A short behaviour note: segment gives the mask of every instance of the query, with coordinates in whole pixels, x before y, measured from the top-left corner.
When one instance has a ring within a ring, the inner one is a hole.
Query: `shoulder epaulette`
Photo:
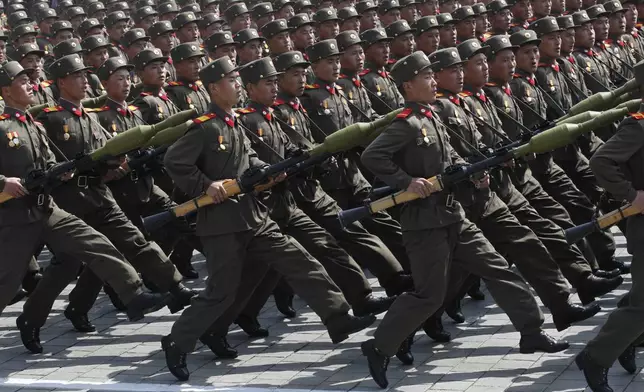
[[[247,114],[252,113],[256,111],[255,109],[251,107],[246,107],[248,108],[241,108],[236,110],[237,113],[243,114]]]
[[[128,108],[133,111],[135,111],[139,109],[137,106],[132,105],[128,105]]]
[[[640,120],[644,119],[644,112],[639,112],[637,113],[631,113],[630,115],[633,119]]]
[[[390,58],[387,60],[387,64],[394,64],[398,61],[396,59]]]
[[[319,84],[306,84],[305,87],[305,89],[316,89],[320,87]]]
[[[172,86],[183,86],[183,83],[178,81],[171,81],[167,83],[169,84],[167,85]]]
[[[201,124],[206,122],[216,117],[216,113],[212,112],[203,115],[193,120],[193,123],[196,124]]]
[[[46,88],[47,87],[51,86],[53,83],[53,81],[51,80],[47,80],[40,83],[41,86]]]
[[[344,89],[341,85],[337,84],[336,85],[335,87],[340,90],[343,90]]]
[[[5,114],[7,113],[0,115],[0,120],[5,120],[11,117],[10,114]]]
[[[194,83],[198,86],[202,86],[203,84],[201,80],[198,80]]]
[[[64,110],[62,106],[55,106],[53,107],[48,107],[43,109],[43,111],[47,113],[60,111],[63,110]]]
[[[437,94],[436,92],[436,97],[439,98],[444,97],[444,94],[440,92],[438,92]]]
[[[286,104],[286,101],[285,101],[281,99],[276,99],[274,102],[273,106],[277,106],[281,105]]]
[[[409,116],[413,111],[411,108],[406,108],[400,113],[395,117],[398,118],[405,118]]]
[[[473,95],[472,92],[468,91],[463,91],[457,95],[460,95],[458,96],[464,97],[468,97]]]
[[[141,92],[140,95],[141,96],[146,97],[144,96],[149,96],[152,94],[148,92]]]
[[[372,71],[369,69],[365,69],[359,73],[359,76],[362,76],[366,75]]]

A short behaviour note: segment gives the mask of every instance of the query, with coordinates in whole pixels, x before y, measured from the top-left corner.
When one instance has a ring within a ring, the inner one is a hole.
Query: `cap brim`
[[[430,64],[430,67],[432,67],[432,70],[435,71],[439,71],[444,69],[453,67],[454,66],[461,65],[465,64],[466,61],[461,60],[461,61],[453,63],[447,66],[438,68],[434,68],[435,66],[439,66],[440,64],[440,62],[435,62]]]
[[[363,46],[366,42],[365,40],[360,40],[360,41],[353,43],[347,46],[343,49],[338,49],[342,51],[340,52],[343,52],[348,48],[355,45],[359,45]]]
[[[24,54],[23,59],[24,57],[25,56],[31,54],[36,54],[42,57],[44,57],[45,53],[45,51],[41,50],[34,50],[29,52],[28,52]]]
[[[298,66],[307,67],[311,66],[311,63],[307,61],[300,61],[302,62],[297,62],[292,64],[287,68],[283,71],[279,71],[279,72],[284,73],[289,69]]]
[[[390,37],[387,36],[387,37],[380,38],[374,41],[370,41],[362,40],[364,41],[366,46],[370,46],[379,42],[386,41],[393,41],[394,38]]]
[[[533,44],[539,46],[542,41],[541,39],[532,39],[534,40],[529,40],[522,43],[518,45],[513,45],[513,47],[515,47],[517,49],[521,47],[529,44]]]
[[[141,67],[136,67],[136,66],[134,67],[138,69],[142,69],[144,68],[151,63],[157,61],[161,61],[165,63],[166,63],[169,61],[169,57],[167,56],[161,56],[154,58],[150,59],[141,65]]]

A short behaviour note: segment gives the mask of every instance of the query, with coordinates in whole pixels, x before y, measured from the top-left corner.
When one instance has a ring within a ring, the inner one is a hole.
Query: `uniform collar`
[[[365,69],[369,69],[377,73],[384,78],[386,78],[389,74],[385,69],[385,67],[378,67],[374,64],[369,62],[366,62],[364,67]]]
[[[416,102],[405,101],[405,108],[407,109],[411,109],[413,112],[418,113],[423,116],[428,118],[432,118],[433,116],[433,112],[431,108],[427,105],[426,105]]]
[[[127,104],[123,105],[120,103],[108,97],[106,101],[106,106],[120,114],[122,116],[127,116],[131,115],[131,112],[128,107]]]
[[[470,94],[483,102],[487,102],[487,98],[482,88],[478,88],[478,89],[470,85],[466,84],[465,84],[463,88],[463,92],[467,92],[472,93]]]
[[[217,105],[215,103],[211,103],[210,106],[209,111],[213,113],[218,117],[228,124],[230,127],[234,127],[236,124],[236,117],[233,113],[228,113],[222,109]]]
[[[437,93],[446,98],[456,105],[460,105],[460,99],[457,94],[454,93],[445,89],[439,88],[438,87],[437,92]]]
[[[272,115],[273,109],[262,104],[257,102],[251,101],[250,101],[248,106],[252,108],[257,112],[261,114],[268,122],[272,121]]]
[[[79,106],[61,97],[59,100],[59,104],[66,110],[72,113],[78,117],[82,117],[84,111],[82,105],[82,104]]]
[[[195,81],[189,81],[186,79],[178,77],[177,80],[177,81],[181,83],[185,86],[192,89],[194,91],[198,91],[201,84],[201,82],[199,80]]]
[[[163,99],[164,100],[168,100],[168,97],[166,91],[161,87],[144,86],[143,91],[151,94],[152,95],[157,96]]]
[[[25,123],[28,119],[33,121],[33,119],[29,113],[20,110],[9,106],[5,106],[3,114],[8,115],[12,118],[14,118],[21,122]]]
[[[347,79],[351,80],[356,87],[360,87],[361,86],[361,82],[359,74],[355,71],[350,71],[345,69],[341,69],[341,73],[340,78]]]
[[[276,105],[280,105],[284,103],[285,103],[292,107],[294,110],[298,111],[302,109],[301,103],[298,97],[292,96],[288,94],[280,92],[275,103]]]
[[[319,85],[320,87],[321,88],[327,90],[330,94],[335,95],[337,94],[337,84],[334,82],[330,82],[324,81],[316,77],[315,80],[315,84]]]

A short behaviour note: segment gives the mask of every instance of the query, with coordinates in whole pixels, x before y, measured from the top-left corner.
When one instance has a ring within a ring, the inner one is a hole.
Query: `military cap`
[[[129,17],[122,11],[113,11],[106,16],[104,20],[105,26],[109,28],[113,26],[122,21],[128,21]]]
[[[401,7],[401,8],[409,6],[414,5],[420,4],[421,3],[415,0],[399,0],[399,4]]]
[[[556,18],[552,16],[548,16],[543,18],[542,18],[535,21],[530,24],[529,29],[535,31],[538,37],[541,37],[550,33],[562,31],[557,22]]]
[[[402,19],[394,22],[388,25],[385,29],[388,37],[394,38],[407,33],[414,33],[416,30],[411,28],[406,20]]]
[[[612,1],[605,2],[603,5],[606,11],[612,14],[620,12],[626,12],[626,9],[623,8],[622,5],[619,0],[610,0]]]
[[[36,13],[36,21],[41,22],[47,19],[54,18],[58,19],[58,16],[55,10],[51,8],[46,8]],[[38,4],[42,4],[44,3],[40,3]]]
[[[228,45],[232,45],[236,44],[230,31],[222,31],[220,32],[216,32],[209,36],[204,42],[205,46],[208,51],[214,52],[217,48]]]
[[[289,51],[276,56],[273,60],[275,67],[278,72],[286,72],[290,68],[296,66],[300,66],[307,67],[311,64],[306,60],[301,52],[297,51]]]
[[[637,85],[642,86],[644,85],[644,61],[641,61],[634,65],[633,70],[634,76],[637,83]]]
[[[58,32],[67,30],[68,31],[72,31],[74,30],[72,25],[70,21],[64,20],[57,20],[52,24],[51,29],[51,34],[55,36]]]
[[[497,13],[501,11],[502,10],[511,8],[511,5],[506,2],[506,0],[494,0],[487,4],[487,8],[488,12],[493,13]]]
[[[334,39],[326,39],[318,42],[306,48],[306,52],[310,60],[310,62],[314,63],[322,59],[333,56],[342,54],[341,53],[338,48],[337,41]]]
[[[586,9],[586,11],[589,17],[593,19],[596,19],[603,16],[609,16],[610,12],[606,11],[606,10],[602,4],[596,4]]]
[[[510,37],[510,41],[513,46],[520,47],[529,44],[533,44],[538,46],[542,42],[538,37],[536,32],[532,30],[522,30],[512,34]]]
[[[225,17],[229,22],[233,20],[237,17],[244,14],[248,14],[250,12],[249,11],[245,3],[235,3],[237,4],[233,4],[224,11]]]
[[[436,18],[440,27],[446,26],[446,25],[450,24],[454,24],[458,21],[455,21],[450,13],[441,13],[437,15],[436,14]]]
[[[588,23],[592,22],[595,18],[590,18],[586,11],[585,10],[581,10],[576,12],[572,14],[574,25],[576,27],[580,27],[585,24]]]
[[[88,15],[91,15],[89,16],[96,14],[97,12],[106,10],[106,9],[105,5],[101,2],[97,2],[90,4],[87,9]]]
[[[514,50],[519,48],[518,46],[513,44],[509,35],[493,35],[485,41],[485,45],[490,49],[490,55],[494,55],[498,54],[501,50],[509,49]],[[535,43],[538,45],[542,41],[537,39],[540,42]],[[529,30],[524,30],[520,32],[523,33]],[[537,37],[533,30],[534,37]]]
[[[125,58],[120,56],[108,58],[99,68],[96,73],[101,81],[108,80],[111,75],[117,71],[121,69],[126,69],[130,71],[134,69],[134,66],[129,64]]]
[[[112,11],[130,11],[131,9],[128,3],[123,1],[124,2],[118,2],[108,3],[108,8]]]
[[[13,51],[11,58],[17,61],[21,61],[25,57],[30,54],[35,54],[41,57],[45,56],[45,51],[41,50],[38,44],[32,43],[20,45]]]
[[[256,29],[249,28],[247,29],[243,29],[234,34],[233,39],[234,43],[239,44],[237,45],[242,46],[249,42],[253,40],[259,40],[263,41],[266,39],[259,35]]]
[[[171,50],[171,57],[173,62],[177,63],[184,60],[195,57],[201,57],[205,56],[198,43],[196,42],[189,43],[184,43],[179,45],[175,47]]]
[[[78,32],[81,37],[86,36],[89,31],[94,28],[101,28],[105,26],[97,20],[99,19],[93,18],[88,18],[81,23],[78,28]]]
[[[133,20],[136,22],[140,22],[147,17],[157,15],[159,14],[150,6],[143,6],[145,7],[138,8],[133,14]]]
[[[416,21],[413,25],[413,27],[416,31],[416,35],[420,35],[425,32],[431,29],[437,29],[440,27],[437,19],[435,15],[430,15],[422,17]]]
[[[155,23],[150,27],[148,31],[151,38],[155,38],[169,32],[174,32],[175,30],[173,27],[171,22],[166,20],[162,20],[164,21],[159,21]]]
[[[212,4],[217,4],[217,6],[220,2],[220,0],[204,0],[202,1],[201,2],[201,6],[204,8]]]
[[[167,3],[160,4],[157,8],[160,15],[171,13],[176,13],[180,12],[176,4],[172,2],[165,2]]]
[[[644,1],[642,0],[622,0],[622,5],[631,4],[636,4],[634,5],[640,4],[644,4]]]
[[[438,71],[457,65],[465,63],[462,61],[458,51],[456,48],[451,47],[449,48],[441,49],[436,51],[429,55],[429,59],[432,64],[431,65],[432,70]]]
[[[192,12],[183,12],[176,15],[176,17],[172,20],[172,24],[173,28],[177,30],[190,23],[197,23],[197,19],[196,15]]]
[[[211,83],[216,83],[222,79],[235,70],[235,66],[231,60],[228,56],[224,56],[215,60],[204,67],[199,71],[199,76],[203,84],[207,86]]]
[[[488,11],[484,3],[477,3],[471,6],[476,16],[477,15],[482,15],[487,13]]]
[[[197,16],[201,14],[201,7],[198,5],[200,4],[192,3],[184,6],[180,8],[179,12],[182,13],[188,12],[192,12]]]
[[[140,28],[132,28],[124,33],[120,41],[121,45],[125,47],[129,47],[137,41],[142,40],[150,41],[151,37],[147,36],[144,29]]]
[[[265,24],[261,29],[261,33],[264,38],[269,39],[276,35],[286,31],[292,30],[288,26],[286,20],[282,19],[278,19]]]
[[[211,13],[209,13],[205,15],[197,22],[200,29],[205,29],[215,23],[222,23],[224,22],[223,18],[219,17],[217,14]]]
[[[72,74],[89,69],[90,68],[85,66],[81,58],[78,54],[71,54],[62,57],[53,62],[49,67],[49,72],[53,79],[63,78]]]
[[[15,27],[19,25],[24,23],[28,23],[32,21],[31,19],[25,11],[17,11],[7,17],[7,24],[11,27]]]
[[[139,9],[148,6],[152,7],[156,6],[156,4],[154,0],[139,0],[135,2],[135,9]]]
[[[451,13],[453,19],[458,22],[458,21],[462,21],[468,18],[473,18],[477,15],[474,12],[473,8],[470,6],[463,6],[459,8],[458,8]]]
[[[89,36],[82,40],[81,46],[84,51],[90,52],[96,49],[106,47],[110,47],[111,43],[104,36],[100,35],[93,35]]]
[[[31,71],[29,69],[25,69],[16,61],[10,61],[3,64],[0,68],[0,87],[6,87],[11,85],[16,78]]]
[[[359,36],[357,32],[353,30],[348,30],[338,34],[336,37],[337,42],[339,51],[343,52],[348,48],[354,45],[359,44],[363,44],[364,42]]]
[[[367,30],[361,32],[360,37],[366,44],[366,48],[367,47],[381,41],[390,41],[394,39],[392,37],[388,37],[384,29],[380,28],[376,28]]]
[[[337,13],[338,18],[343,21],[353,18],[359,18],[360,16],[355,8],[351,6],[340,9]]]
[[[83,8],[84,7],[77,6],[73,6],[66,9],[66,16],[70,19],[71,19],[78,16],[83,16],[87,14]]]
[[[269,2],[263,2],[256,4],[251,10],[253,17],[257,19],[273,14],[274,12],[272,4]]]
[[[74,5],[73,1],[71,0],[63,0],[58,2],[57,11],[60,13],[64,12],[66,9]]]
[[[287,5],[293,5],[293,2],[290,0],[277,0],[273,2],[273,6],[275,11],[279,11],[280,10]]]
[[[561,29],[570,29],[575,27],[575,26],[572,15],[564,15],[556,18],[557,22],[557,23]]]
[[[221,10],[225,10],[227,9],[234,4],[241,3],[242,3],[242,0],[221,0],[220,7]]]
[[[311,1],[309,0],[297,0],[294,5],[294,9],[295,13],[299,13],[304,11],[305,9],[309,8],[313,9],[314,7]]]
[[[337,15],[334,9],[328,8],[324,8],[319,10],[314,14],[313,18],[314,22],[318,23],[318,24],[334,20],[339,21],[340,19]]]
[[[467,60],[480,53],[483,53],[487,58],[491,51],[489,46],[482,45],[480,41],[476,38],[472,38],[464,41],[457,46],[457,49],[462,60]]]
[[[239,73],[244,84],[245,85],[249,83],[255,84],[264,79],[278,75],[282,73],[277,71],[270,57],[264,57],[250,62],[239,69]]]
[[[400,3],[396,0],[384,0],[379,3],[378,7],[378,11],[381,15],[391,10],[395,9],[399,9],[401,8]]]
[[[288,20],[288,26],[294,30],[306,25],[311,25],[315,23],[311,20],[311,19],[307,13],[300,13],[295,15]]]
[[[51,9],[55,12],[56,11],[52,9],[47,2],[35,2],[37,3],[32,3],[30,10],[30,15],[34,15],[37,21],[41,21],[39,18],[41,13],[46,12],[46,10]]]
[[[132,59],[132,63],[137,70],[142,70],[149,64],[155,61],[160,61],[167,62],[169,58],[163,55],[161,51],[157,47],[152,49],[145,49],[141,51]]]
[[[31,24],[25,24],[15,27],[11,30],[11,40],[14,41],[19,38],[26,35],[32,34],[37,35],[37,33],[33,25]]]
[[[359,14],[363,14],[365,12],[369,10],[376,10],[378,9],[378,5],[376,4],[374,0],[364,0],[366,1],[361,1],[356,4],[355,6],[356,10]]]
[[[83,51],[83,49],[78,39],[72,38],[73,39],[66,40],[59,43],[53,47],[53,53],[55,58],[60,58],[68,55],[73,54],[79,53]]]
[[[19,3],[15,4],[9,4],[5,9],[7,14],[10,14],[20,10],[26,10],[26,8],[23,4]]]
[[[416,51],[410,55],[403,57],[395,63],[391,70],[391,75],[397,85],[402,85],[403,83],[411,80],[424,70],[432,67],[433,63],[422,51]]]

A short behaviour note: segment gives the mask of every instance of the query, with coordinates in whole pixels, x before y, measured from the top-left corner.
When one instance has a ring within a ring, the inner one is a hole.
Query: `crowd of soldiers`
[[[419,329],[439,343],[452,339],[441,323],[444,312],[458,324],[466,321],[460,305],[463,298],[485,299],[480,280],[520,334],[520,353],[564,351],[570,344],[546,334],[536,292],[560,331],[601,311],[596,300],[623,284],[622,274],[632,273],[634,286],[600,332],[576,358],[592,390],[608,392],[607,371],[616,359],[629,373],[636,371],[635,350],[644,331],[644,293],[638,285],[642,267],[615,259],[616,244],[611,232],[599,230],[570,245],[563,232],[629,202],[644,210],[644,114],[634,113],[620,125],[607,124],[558,149],[506,162],[439,192],[427,178],[480,160],[483,152],[525,138],[527,133],[552,126],[576,104],[597,93],[610,92],[632,80],[644,87],[644,30],[637,15],[644,12],[644,1],[546,0],[426,0],[276,0],[272,2],[228,0],[139,0],[135,2],[87,0],[10,0],[2,6],[0,45],[0,132],[5,135],[0,150],[0,230],[0,307],[26,300],[16,323],[24,346],[32,353],[43,352],[39,334],[59,294],[76,279],[64,314],[78,332],[96,331],[87,315],[102,289],[131,321],[167,306],[172,313],[183,311],[161,343],[170,372],[179,380],[189,380],[187,357],[199,340],[221,359],[238,356],[225,339],[230,326],[237,323],[250,337],[269,336],[257,318],[271,294],[285,317],[295,317],[293,295],[301,297],[320,318],[334,344],[373,324],[377,314],[387,312],[371,339],[361,344],[371,375],[380,388],[388,387],[386,372],[390,356],[412,365],[412,344]],[[372,122],[399,109],[393,121],[374,141],[322,160],[309,171],[275,175],[261,191],[230,193],[232,181],[262,174],[269,166],[306,153],[334,133],[357,122]],[[93,165],[92,154],[131,129],[186,115],[186,133],[141,166],[132,165],[144,148]],[[416,194],[421,199],[342,225],[337,214],[375,200],[382,185]],[[144,218],[206,194],[210,205],[160,228],[145,227]],[[644,252],[644,219],[637,215],[619,223],[635,260]],[[195,250],[206,256],[205,290],[190,290],[181,281],[200,278],[190,261]],[[374,296],[364,269],[375,275],[386,296]],[[43,272],[36,260],[45,245],[54,256]],[[49,178],[49,172],[73,161],[74,168]],[[573,287],[582,303],[572,302]]]

